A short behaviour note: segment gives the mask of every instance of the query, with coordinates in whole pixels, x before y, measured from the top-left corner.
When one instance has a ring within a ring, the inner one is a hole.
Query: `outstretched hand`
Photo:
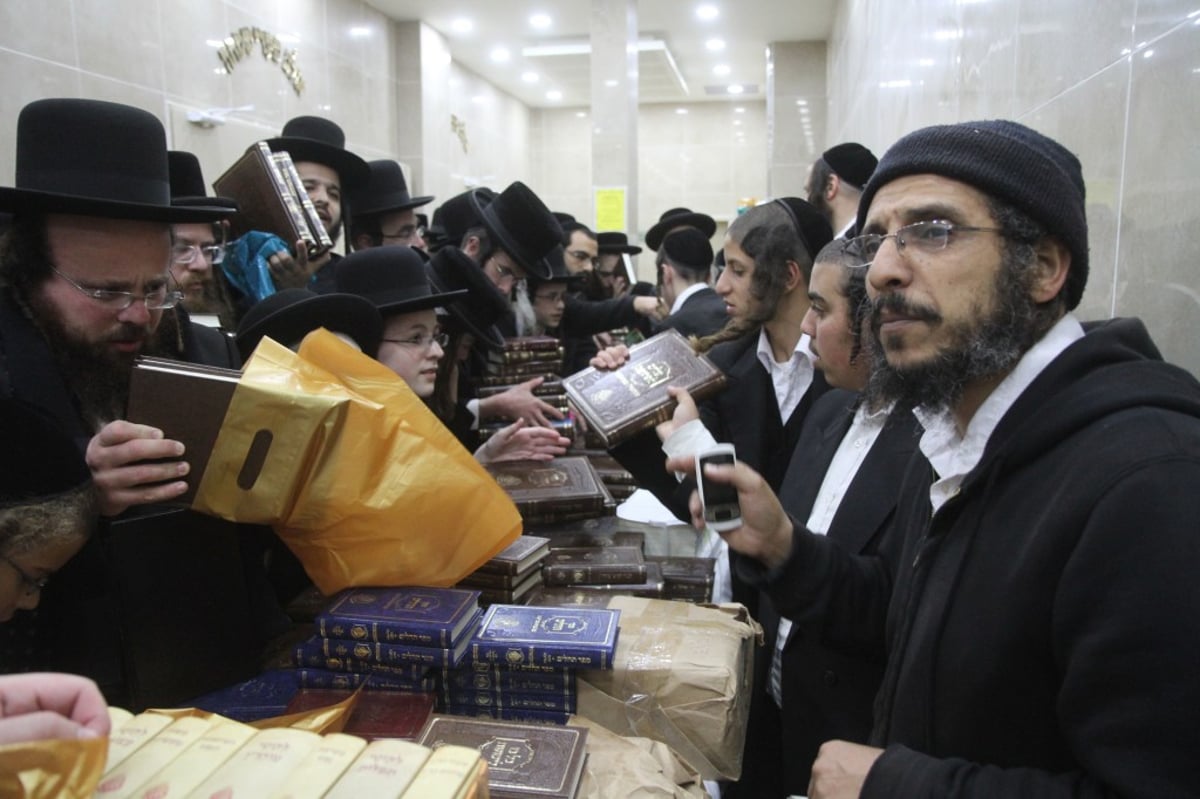
[[[572,441],[549,427],[527,427],[527,422],[522,419],[498,431],[474,453],[476,459],[481,463],[522,460],[548,461],[565,453]]]
[[[524,420],[530,424],[546,427],[551,426],[551,419],[560,420],[565,417],[562,412],[535,395],[534,390],[542,384],[544,377],[537,377],[514,386],[499,394],[480,400],[480,418],[487,419]]]

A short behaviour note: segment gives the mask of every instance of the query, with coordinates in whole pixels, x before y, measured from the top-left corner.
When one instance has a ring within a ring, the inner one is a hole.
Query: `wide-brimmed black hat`
[[[27,104],[20,113],[17,125],[15,187],[0,187],[0,211],[69,214],[162,222],[211,222],[227,215],[228,211],[172,206],[165,132],[158,119],[144,110],[109,102],[79,99],[44,99]]]
[[[337,292],[354,294],[369,299],[383,316],[422,310],[445,305],[466,295],[467,290],[456,290],[434,293],[425,267],[426,258],[412,247],[405,245],[393,245],[356,251],[338,261],[335,268],[335,287]]]
[[[508,253],[528,274],[544,278],[549,276],[549,268],[543,259],[555,246],[561,246],[562,228],[540,198],[522,182],[516,181],[489,202],[484,202],[477,192],[471,192],[470,199],[492,240],[492,244]]]
[[[446,305],[447,311],[480,341],[493,349],[504,348],[504,336],[496,326],[496,322],[511,310],[510,303],[506,296],[495,286],[479,266],[459,249],[451,247],[440,250],[431,260],[428,267],[435,291],[450,292],[466,289],[467,295]]]
[[[627,235],[622,232],[600,232],[596,234],[599,254],[622,254],[635,255],[641,253],[644,248],[629,243]]]
[[[252,306],[238,325],[236,343],[243,359],[247,359],[265,335],[287,346],[320,327],[350,336],[359,346],[364,353],[373,357],[377,352],[383,331],[382,317],[373,304],[363,297],[345,293],[318,294],[304,288],[291,288],[275,293]]]
[[[543,260],[549,274],[545,276],[531,276],[527,279],[532,286],[553,282],[560,282],[569,284],[573,287],[588,279],[590,275],[586,272],[571,273],[565,264],[565,248],[560,245],[555,247]]]
[[[61,431],[60,427],[35,407],[16,399],[0,397],[0,430],[5,446],[0,454],[0,509],[11,506],[28,504],[53,497],[80,486],[92,478],[79,446]]]
[[[343,193],[350,193],[365,185],[370,177],[370,170],[365,160],[345,149],[345,134],[338,124],[324,118],[312,116],[300,116],[287,121],[280,136],[265,141],[273,152],[287,151],[294,162],[313,162],[323,164],[338,172]]]
[[[382,159],[368,162],[370,173],[368,183],[349,195],[350,206],[354,214],[361,215],[398,211],[410,209],[425,205],[433,201],[434,196],[425,196],[411,197],[402,168],[394,160]]]
[[[198,158],[191,152],[168,150],[168,156],[171,202],[174,207],[205,208],[231,215],[238,211],[238,203],[232,198],[218,196],[210,197],[206,195],[206,186]]]
[[[435,209],[427,231],[426,240],[431,251],[435,252],[446,246],[460,246],[467,232],[472,228],[482,226],[482,221],[477,209],[490,203],[497,194],[485,186],[454,196]]]
[[[648,230],[644,238],[644,242],[649,249],[656,251],[661,244],[663,237],[670,231],[679,227],[694,227],[710,238],[716,233],[716,221],[710,216],[684,207],[668,209],[661,215],[659,221]]]

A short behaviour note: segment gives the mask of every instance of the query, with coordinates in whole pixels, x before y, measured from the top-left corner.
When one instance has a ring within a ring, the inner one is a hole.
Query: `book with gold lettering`
[[[368,741],[354,735],[338,733],[326,734],[304,761],[291,772],[273,796],[277,799],[321,799],[367,746]]]
[[[585,456],[562,456],[547,462],[537,461],[510,461],[485,464],[485,468],[509,495],[523,518],[544,517],[553,513],[602,513],[608,498],[593,467]]]
[[[399,799],[404,793],[431,754],[430,748],[413,742],[396,739],[381,739],[368,744],[350,766],[325,795],[325,799],[362,799],[367,796],[376,799]]]
[[[592,366],[563,379],[569,399],[586,419],[590,431],[610,448],[638,433],[670,418],[676,404],[667,393],[668,386],[685,387],[697,401],[706,398],[724,386],[726,376],[705,356],[696,354],[687,340],[675,330],[667,330],[631,347],[628,361],[615,370],[599,370]]]
[[[487,769],[477,749],[449,744],[445,744],[434,749],[402,796],[417,799],[467,799],[481,794],[480,788],[486,784]]]
[[[471,655],[474,662],[496,663],[508,666],[528,664],[561,668],[610,669],[618,635],[619,612],[611,609],[542,607],[496,604],[489,608],[471,644]]]
[[[381,643],[403,643],[446,648],[456,643],[474,618],[478,609],[478,592],[451,588],[419,587],[380,588],[350,588],[338,595],[326,610],[318,615],[316,621],[319,634],[324,637]]]
[[[588,729],[575,726],[554,726],[513,722],[500,722],[444,715],[433,715],[417,740],[425,746],[457,745],[472,748],[479,752],[487,767],[489,789],[492,799],[524,799],[528,797],[546,797],[550,799],[569,799],[575,796],[583,772]]]
[[[552,549],[543,566],[543,581],[548,586],[580,585],[635,584],[645,583],[647,576],[647,570],[641,548],[630,546],[586,547],[564,547]]]
[[[108,770],[96,788],[95,796],[105,799],[124,799],[137,795],[138,789],[165,766],[174,760],[206,732],[212,723],[208,718],[184,717],[173,721],[146,742],[115,768]]]
[[[281,727],[261,730],[194,790],[190,796],[207,799],[241,796],[269,796],[286,780],[290,774],[304,762],[322,741],[322,735],[297,728]]]
[[[226,761],[258,732],[254,727],[238,722],[213,716],[212,723],[197,740],[145,782],[133,796],[137,799],[177,799],[188,794]]]

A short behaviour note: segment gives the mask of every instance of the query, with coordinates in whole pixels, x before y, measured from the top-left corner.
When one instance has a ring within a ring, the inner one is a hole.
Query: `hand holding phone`
[[[735,450],[732,444],[718,444],[711,448],[695,454],[697,485],[706,523],[715,530],[722,532],[736,529],[742,525],[741,514],[736,488],[732,484],[716,482],[706,477],[703,467],[708,464],[721,465],[733,465],[736,461]]]

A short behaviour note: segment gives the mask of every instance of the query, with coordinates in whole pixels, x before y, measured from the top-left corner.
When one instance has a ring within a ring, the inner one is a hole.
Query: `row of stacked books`
[[[560,341],[553,336],[527,336],[506,339],[504,349],[488,352],[486,374],[476,380],[477,395],[482,399],[502,392],[518,384],[540,377],[543,382],[532,391],[541,400],[562,413],[565,418],[552,424],[561,434],[574,439],[576,431],[575,422],[571,415],[562,378],[564,351]],[[484,423],[479,430],[480,441],[485,441],[505,426],[506,423]]]
[[[604,449],[585,448],[572,450],[573,454],[581,455],[588,458],[605,488],[615,501],[619,503],[627,499],[637,490],[638,486],[632,473],[627,470],[611,455]]]
[[[613,514],[617,504],[589,459],[582,455],[566,455],[547,461],[510,461],[486,464],[485,468],[512,499],[526,525],[566,522]]]
[[[295,799],[344,799],[363,797],[438,799],[488,795],[489,771],[482,748],[439,739],[437,746],[391,738],[371,741],[344,733],[319,734],[302,728],[286,726],[261,729],[217,715],[205,716],[149,711],[135,715],[121,709],[109,709],[113,722],[104,774],[94,795],[103,799],[182,797],[197,799],[280,796]]]
[[[542,563],[549,553],[550,539],[531,535],[522,535],[507,547],[459,582],[458,588],[478,591],[480,604],[485,607],[495,603],[508,604],[524,604],[528,596],[542,584]]]

